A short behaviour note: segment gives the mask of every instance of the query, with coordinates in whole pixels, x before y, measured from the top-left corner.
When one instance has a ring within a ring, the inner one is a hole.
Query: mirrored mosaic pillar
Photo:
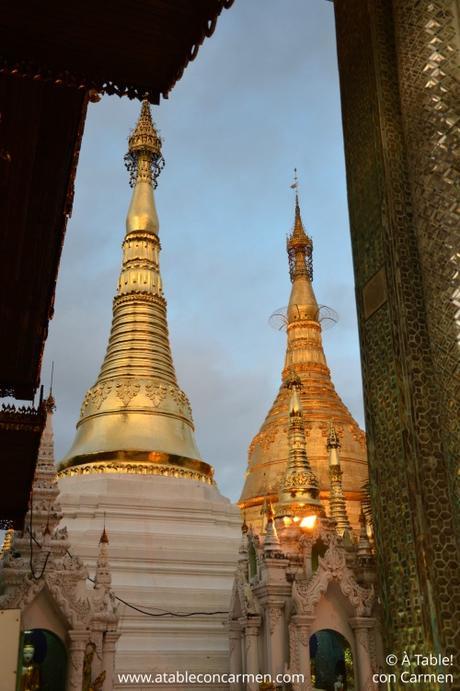
[[[386,652],[431,652],[454,656],[458,665],[457,624],[460,620],[458,468],[459,448],[459,390],[456,310],[459,306],[458,266],[456,259],[459,243],[458,168],[454,167],[459,135],[458,61],[459,33],[456,0],[336,0],[335,7],[349,206],[363,372],[370,479],[383,614],[383,629]]]

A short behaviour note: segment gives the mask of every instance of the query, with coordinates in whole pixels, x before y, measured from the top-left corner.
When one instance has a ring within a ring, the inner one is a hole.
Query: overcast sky
[[[204,460],[214,465],[221,492],[236,500],[241,490],[249,442],[257,432],[279,388],[286,336],[267,325],[270,313],[287,304],[290,287],[285,241],[293,223],[294,203],[291,187],[294,166],[298,167],[303,221],[314,242],[314,285],[318,302],[334,308],[341,316],[338,325],[324,335],[324,345],[336,388],[359,423],[363,424],[359,354],[348,221],[338,79],[332,3],[322,0],[237,0],[231,9],[222,13],[213,36],[207,40],[170,95],[152,114],[164,140],[165,168],[160,177],[156,195],[162,245],[161,268],[167,301],[171,342],[179,383],[191,400],[198,444]],[[56,456],[59,461],[71,445],[83,395],[96,379],[105,350],[111,322],[111,305],[120,266],[124,222],[131,193],[123,161],[129,133],[135,124],[140,104],[113,96],[90,105],[78,168],[73,214],[68,227],[59,274],[55,315],[50,327],[42,373],[45,385],[49,381],[50,363],[55,360],[55,395],[58,407],[55,416]]]

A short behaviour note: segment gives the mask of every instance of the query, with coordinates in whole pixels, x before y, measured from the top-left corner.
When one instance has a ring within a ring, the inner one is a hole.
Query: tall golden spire
[[[61,473],[68,474],[95,472],[134,472],[182,476],[212,481],[212,469],[201,460],[195,441],[191,411],[187,396],[178,388],[169,342],[166,308],[159,265],[159,224],[152,190],[164,163],[161,151],[161,141],[153,124],[148,102],[144,100],[138,122],[129,139],[129,151],[125,159],[130,172],[133,191],[126,221],[126,232],[123,244],[123,257],[117,292],[113,302],[113,320],[106,354],[96,383],[87,393],[83,402],[75,442],[61,464]]]
[[[294,228],[287,239],[287,249],[289,264],[289,271],[292,285],[287,314],[287,333],[288,343],[286,355],[284,377],[289,376],[289,372],[292,367],[301,367],[310,362],[322,367],[328,372],[321,339],[321,327],[319,321],[319,308],[312,285],[313,275],[313,243],[311,239],[306,233],[302,221],[298,196],[296,191]]]
[[[318,480],[321,498],[328,501],[330,490],[328,455],[325,442],[330,419],[334,419],[340,432],[342,445],[343,489],[348,506],[351,523],[356,526],[358,521],[361,487],[367,476],[365,436],[347,409],[335,390],[323,351],[321,313],[312,284],[313,272],[313,242],[305,230],[301,213],[296,181],[292,187],[296,190],[293,225],[287,240],[290,279],[292,284],[285,322],[287,343],[281,386],[274,402],[260,430],[251,443],[248,455],[248,467],[244,486],[239,503],[240,508],[247,513],[248,520],[259,528],[261,522],[260,507],[265,499],[276,503],[282,491],[282,486],[290,458],[289,428],[286,424],[292,395],[286,386],[294,375],[303,384],[297,394],[305,416],[304,431],[309,463]]]

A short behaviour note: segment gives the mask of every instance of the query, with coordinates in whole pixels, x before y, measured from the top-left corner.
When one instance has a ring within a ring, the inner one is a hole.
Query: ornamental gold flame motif
[[[126,232],[123,244],[123,257],[117,292],[113,304],[113,319],[107,350],[97,381],[85,396],[74,442],[69,452],[60,464],[61,474],[96,472],[139,472],[145,475],[152,467],[152,473],[212,481],[212,468],[201,459],[194,437],[194,429],[189,401],[177,384],[169,341],[165,301],[159,266],[159,223],[154,200],[153,187],[164,163],[161,153],[161,141],[153,124],[148,101],[143,101],[139,122],[129,139],[129,150],[126,159],[133,183],[133,193],[126,220]]]
[[[249,447],[248,468],[239,506],[246,514],[248,521],[257,527],[261,523],[260,510],[265,498],[276,504],[286,490],[286,474],[290,458],[289,433],[290,384],[296,380],[303,414],[303,429],[309,466],[319,484],[319,497],[327,507],[330,495],[328,432],[332,420],[341,439],[341,465],[343,472],[343,491],[351,524],[358,529],[362,486],[367,478],[367,466],[365,436],[335,390],[323,350],[320,311],[312,285],[313,267],[312,255],[313,245],[303,226],[298,198],[296,193],[294,227],[286,242],[292,286],[287,313],[287,348],[281,386],[278,395],[261,428]]]

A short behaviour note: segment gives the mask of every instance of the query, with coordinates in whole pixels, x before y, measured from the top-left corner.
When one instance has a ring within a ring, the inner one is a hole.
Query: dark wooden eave
[[[161,96],[166,97],[183,72],[189,61],[195,57],[201,44],[214,30],[217,19],[223,8],[230,7],[234,0],[113,0],[109,3],[101,0],[84,0],[63,2],[59,0],[29,0],[29,2],[5,2],[0,17],[0,68],[11,73],[30,76],[77,87],[140,98],[147,93],[152,103],[158,103]]]
[[[45,3],[32,0],[27,3],[5,3],[0,14],[0,268],[2,275],[2,290],[0,294],[0,396],[10,395],[22,400],[31,400],[38,386],[41,360],[49,321],[52,315],[56,280],[67,220],[71,213],[74,181],[89,91],[93,90],[141,98],[147,91],[151,102],[157,102],[161,95],[166,96],[198,49],[205,37],[211,35],[220,12],[234,0],[116,0],[109,4],[100,0],[83,0],[65,3],[49,0]]]
[[[2,483],[0,507],[0,528],[12,527],[19,530],[23,529],[24,518],[28,508],[31,487],[34,476],[41,436],[46,420],[46,408],[42,403],[38,409],[3,405],[0,409],[0,446],[2,457],[6,462],[2,463]]]
[[[39,382],[41,360],[49,322],[52,315],[58,268],[67,220],[72,209],[73,186],[87,101],[86,92],[71,88],[61,88],[39,81],[0,76],[0,267],[2,278],[2,289],[0,293],[0,396],[10,395],[23,400],[32,400]]]

